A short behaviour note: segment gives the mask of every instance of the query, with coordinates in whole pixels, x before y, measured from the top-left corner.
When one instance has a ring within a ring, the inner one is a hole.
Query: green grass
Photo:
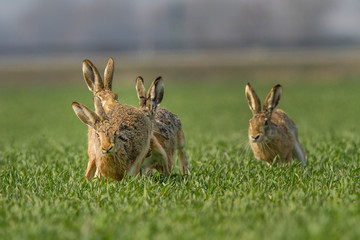
[[[353,81],[316,83],[297,81],[283,83],[283,96],[279,107],[287,112],[299,127],[300,139],[308,155],[308,166],[305,171],[297,162],[288,168],[284,166],[270,168],[254,158],[247,142],[247,124],[251,114],[244,96],[245,83],[250,80],[262,99],[276,82],[270,81],[253,81],[249,78],[240,81],[186,82],[167,82],[163,105],[176,113],[181,117],[187,141],[187,152],[192,169],[191,173],[185,180],[180,177],[177,163],[174,174],[168,179],[158,175],[136,179],[129,177],[120,182],[86,182],[84,176],[87,163],[87,127],[77,119],[69,104],[75,100],[92,107],[90,93],[84,84],[69,87],[48,85],[22,87],[8,86],[0,89],[0,239],[327,239],[360,239],[360,154],[359,121],[360,83]],[[114,86],[121,102],[137,105],[134,86],[121,87],[115,80]]]

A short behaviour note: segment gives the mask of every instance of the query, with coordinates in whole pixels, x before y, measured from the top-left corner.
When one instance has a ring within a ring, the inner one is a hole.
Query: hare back
[[[177,147],[178,134],[182,131],[182,128],[180,120],[177,115],[164,108],[159,108],[155,116],[154,135],[162,146],[163,146],[168,155],[173,155]]]
[[[155,121],[157,126],[160,126],[160,128],[165,128],[169,130],[170,132],[177,133],[177,132],[182,130],[182,127],[181,122],[177,115],[164,108],[159,107],[157,111],[155,117]],[[168,136],[168,134],[165,135]]]
[[[133,132],[137,136],[148,135],[152,131],[152,127],[151,120],[139,109],[131,106],[125,105],[120,105],[120,104],[112,108],[111,108],[107,115],[112,126],[119,126],[119,132],[126,130]]]
[[[277,125],[278,126],[284,126],[286,129],[291,130],[296,130],[296,135],[297,133],[297,129],[296,125],[288,116],[284,111],[280,109],[277,109],[272,113],[271,118],[271,122]]]

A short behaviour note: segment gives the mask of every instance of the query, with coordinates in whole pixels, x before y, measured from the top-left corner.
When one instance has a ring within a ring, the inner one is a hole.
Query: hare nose
[[[102,148],[102,152],[105,154],[111,153],[113,149],[113,146],[110,146],[108,149]]]
[[[252,141],[255,142],[259,140],[260,136],[260,134],[256,135],[254,138],[252,135]]]

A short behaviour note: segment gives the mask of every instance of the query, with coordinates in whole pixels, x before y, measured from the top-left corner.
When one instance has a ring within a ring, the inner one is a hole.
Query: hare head
[[[139,100],[140,109],[147,113],[148,116],[153,119],[157,108],[160,104],[163,98],[164,92],[164,85],[163,81],[161,77],[156,78],[152,83],[146,95],[146,92],[143,78],[139,76],[136,80],[136,87],[137,93]]]
[[[116,135],[119,135],[117,127],[111,124],[108,117],[105,112],[98,97],[94,97],[95,112],[86,107],[86,106],[76,102],[72,102],[72,107],[74,111],[80,120],[84,123],[91,127],[95,130],[101,152],[104,154],[112,154],[118,150],[119,146],[119,142],[115,140],[119,137]]]
[[[272,123],[271,120],[272,114],[275,109],[279,103],[281,95],[282,89],[280,84],[275,85],[270,91],[265,100],[263,108],[263,111],[261,111],[261,103],[259,98],[255,91],[248,82],[245,89],[245,94],[248,101],[249,108],[252,112],[253,116],[249,121],[249,139],[253,142],[262,142],[271,139],[273,133],[271,127]]]
[[[104,82],[102,79],[97,69],[90,60],[84,60],[82,66],[83,75],[86,83],[89,89],[95,96],[99,97],[107,113],[111,105],[117,104],[118,97],[116,93],[112,92],[112,85],[114,69],[114,62],[112,58],[109,58],[107,65],[104,72]]]

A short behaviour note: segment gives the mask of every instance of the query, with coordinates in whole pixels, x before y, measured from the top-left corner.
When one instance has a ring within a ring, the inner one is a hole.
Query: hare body
[[[147,152],[149,148],[152,131],[152,122],[142,111],[134,107],[125,105],[118,105],[105,114],[104,108],[100,111],[97,109],[102,108],[99,98],[95,97],[96,113],[93,112],[85,106],[78,103],[74,102],[72,106],[79,119],[89,126],[93,131],[89,132],[93,145],[90,154],[93,159],[90,161],[92,165],[88,170],[91,176],[97,171],[100,178],[111,178],[120,181],[126,173],[130,175],[137,175]]]
[[[89,90],[93,92],[95,98],[99,102],[97,107],[103,109],[103,114],[107,115],[111,121],[110,125],[119,126],[120,132],[119,138],[123,137],[127,141],[123,145],[124,148],[115,155],[111,156],[105,155],[99,150],[99,135],[94,127],[89,126],[88,137],[88,150],[89,160],[86,173],[86,177],[89,181],[95,175],[100,177],[104,175],[116,179],[122,179],[121,173],[125,169],[128,174],[136,175],[140,171],[140,167],[145,156],[149,151],[150,139],[140,154],[133,146],[143,146],[144,134],[150,138],[152,137],[152,133],[153,119],[149,116],[154,114],[156,110],[156,106],[161,102],[163,93],[162,85],[162,81],[160,80],[153,84],[151,96],[152,100],[152,106],[147,113],[139,109],[131,106],[119,104],[117,100],[118,96],[111,91],[114,67],[114,61],[110,57],[104,75],[104,83],[99,73],[95,66],[88,60],[83,60],[83,72],[84,78]],[[128,159],[127,164],[120,159]],[[135,156],[137,157],[134,163],[133,161]],[[129,136],[124,136],[125,132]],[[122,164],[114,164],[120,162]]]
[[[248,82],[245,89],[245,94],[248,100],[249,106],[254,116],[249,121],[249,127],[248,134],[249,142],[255,157],[260,160],[265,161],[268,165],[272,164],[277,157],[286,161],[287,164],[291,163],[292,157],[294,157],[301,161],[302,165],[306,166],[304,151],[298,140],[298,130],[295,124],[287,115],[284,111],[276,108],[279,102],[281,95],[281,85],[277,85],[272,88],[265,101],[264,106],[264,111],[261,111],[260,99],[258,97],[256,93]]]
[[[164,108],[159,107],[156,113],[153,134],[150,145],[152,151],[152,155],[145,159],[142,167],[148,170],[152,168],[156,169],[160,172],[166,174],[170,174],[174,163],[174,156],[176,151],[178,151],[178,157],[180,164],[181,174],[187,174],[188,172],[189,165],[185,149],[185,138],[183,133],[182,128],[181,122],[177,115]],[[165,164],[162,162],[166,162]]]
[[[178,152],[178,157],[180,165],[181,174],[188,174],[189,165],[185,149],[185,137],[182,128],[181,122],[177,115],[164,108],[158,107],[158,108],[154,117],[153,136],[150,143],[151,151],[151,156],[145,159],[142,168],[145,168],[145,172],[149,172],[151,168],[156,168],[161,174],[170,175],[174,162],[174,156],[176,149]],[[149,95],[151,92],[151,86],[147,96],[145,90],[143,78],[138,77],[136,81],[136,88],[139,100],[139,104],[141,109],[146,112],[149,107],[150,100]]]
[[[98,97],[102,102],[105,112],[107,112],[111,109],[115,107],[119,104],[117,100],[118,99],[118,95],[112,91],[112,84],[114,68],[114,62],[112,58],[109,58],[107,65],[104,72],[104,83],[97,69],[91,61],[87,59],[83,61],[82,68],[83,76],[86,83],[90,91],[93,92],[94,96]],[[96,175],[100,174],[97,170],[95,161],[96,159],[96,135],[95,131],[92,127],[88,127],[88,152],[89,160],[85,176],[89,180]]]
[[[101,176],[109,177],[120,181],[123,177],[125,172],[130,175],[138,175],[142,163],[149,148],[152,129],[152,123],[139,109],[125,105],[120,105],[113,108],[107,113],[109,120],[109,126],[103,125],[99,135],[104,134],[100,139],[110,139],[109,148],[112,144],[114,148],[112,154],[104,153],[104,142],[102,142],[101,151],[97,147],[96,156],[96,166]],[[109,131],[116,132],[113,136]],[[113,140],[110,138],[118,138]]]

